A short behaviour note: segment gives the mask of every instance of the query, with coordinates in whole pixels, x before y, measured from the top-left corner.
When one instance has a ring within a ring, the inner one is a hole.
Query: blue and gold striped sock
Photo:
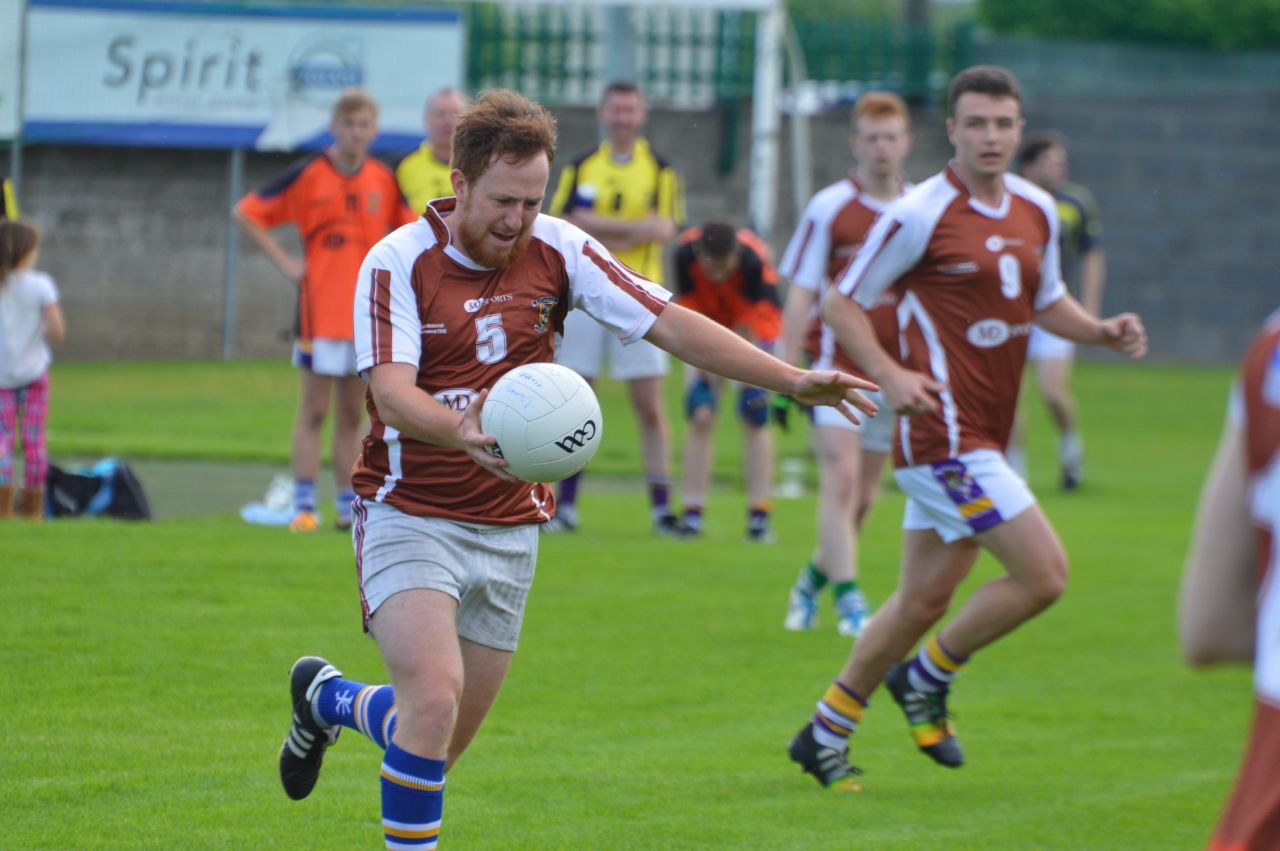
[[[336,678],[323,683],[314,701],[313,710],[319,721],[326,725],[340,725],[357,730],[385,750],[390,742],[396,726],[396,710],[394,690],[390,685],[372,686],[340,678]]]
[[[923,644],[909,666],[907,675],[909,683],[916,691],[928,693],[945,692],[968,659],[954,655],[943,646],[936,633]]]
[[[838,681],[834,681],[817,705],[817,710],[812,719],[813,734],[816,741],[824,746],[842,750],[847,748],[848,738],[862,719],[868,702],[858,694]]]
[[[382,817],[386,848],[396,851],[428,851],[437,847],[442,817],[445,761],[420,757],[403,750],[393,743],[386,750],[380,773],[382,801]]]

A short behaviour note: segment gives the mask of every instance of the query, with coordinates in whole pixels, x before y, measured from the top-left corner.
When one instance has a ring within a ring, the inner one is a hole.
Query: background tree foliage
[[[1001,34],[1089,40],[1104,40],[1199,47],[1217,50],[1280,48],[1280,0],[1130,0],[1126,2],[1111,0],[978,0],[978,20],[993,31]]]

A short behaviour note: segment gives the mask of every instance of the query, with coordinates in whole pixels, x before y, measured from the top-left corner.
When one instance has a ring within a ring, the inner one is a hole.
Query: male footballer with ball
[[[392,685],[367,685],[346,679],[324,659],[304,656],[291,669],[292,724],[280,755],[280,777],[290,798],[305,799],[316,783],[324,751],[345,727],[356,729],[386,751],[379,772],[386,847],[397,849],[436,849],[441,827],[445,773],[471,742],[499,691],[516,646],[536,559],[539,525],[554,516],[554,498],[548,486],[517,481],[488,449],[496,440],[482,431],[480,414],[489,387],[513,366],[553,360],[556,336],[571,308],[584,311],[625,343],[645,339],[704,370],[795,396],[803,402],[874,414],[876,408],[856,391],[875,386],[835,371],[807,371],[782,363],[719,324],[669,302],[670,292],[621,265],[604,245],[567,221],[540,214],[556,144],[555,121],[543,107],[513,91],[487,91],[462,116],[452,139],[452,197],[431,202],[424,216],[378,242],[360,268],[354,307],[357,367],[369,383],[367,405],[372,423],[352,478],[356,493],[353,541],[364,624],[381,651]]]

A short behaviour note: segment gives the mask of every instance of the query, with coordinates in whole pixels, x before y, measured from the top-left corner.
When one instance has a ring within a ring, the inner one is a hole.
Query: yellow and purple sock
[[[386,848],[395,851],[428,851],[437,847],[442,819],[445,761],[418,756],[403,750],[393,743],[387,749],[380,770],[382,817]]]
[[[391,685],[373,686],[339,678],[324,682],[314,700],[313,709],[318,719],[325,725],[340,725],[354,729],[369,738],[382,749],[386,750],[396,726],[396,710],[394,690]]]
[[[968,661],[968,657],[959,657],[947,650],[936,633],[923,643],[908,668],[908,680],[913,689],[920,692],[931,693],[946,692],[963,665]]]
[[[702,531],[703,506],[696,504],[688,504],[684,507],[681,520],[683,524],[688,528],[696,532]]]
[[[559,505],[572,508],[576,505],[577,493],[583,473],[579,472],[563,480],[559,486],[557,496],[557,502]]]
[[[651,506],[651,514],[655,521],[659,520],[671,513],[670,502],[670,496],[671,478],[663,476],[646,476]]]
[[[858,694],[838,681],[834,681],[817,705],[816,711],[812,719],[813,734],[816,741],[824,746],[842,750],[847,749],[848,739],[862,719],[868,702]]]

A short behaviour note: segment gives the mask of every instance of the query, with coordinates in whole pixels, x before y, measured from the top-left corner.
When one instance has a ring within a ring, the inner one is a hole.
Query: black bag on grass
[[[109,516],[125,519],[150,520],[152,515],[143,487],[126,463],[112,458],[73,472],[49,464],[46,480],[46,515],[53,518],[80,516]]]

